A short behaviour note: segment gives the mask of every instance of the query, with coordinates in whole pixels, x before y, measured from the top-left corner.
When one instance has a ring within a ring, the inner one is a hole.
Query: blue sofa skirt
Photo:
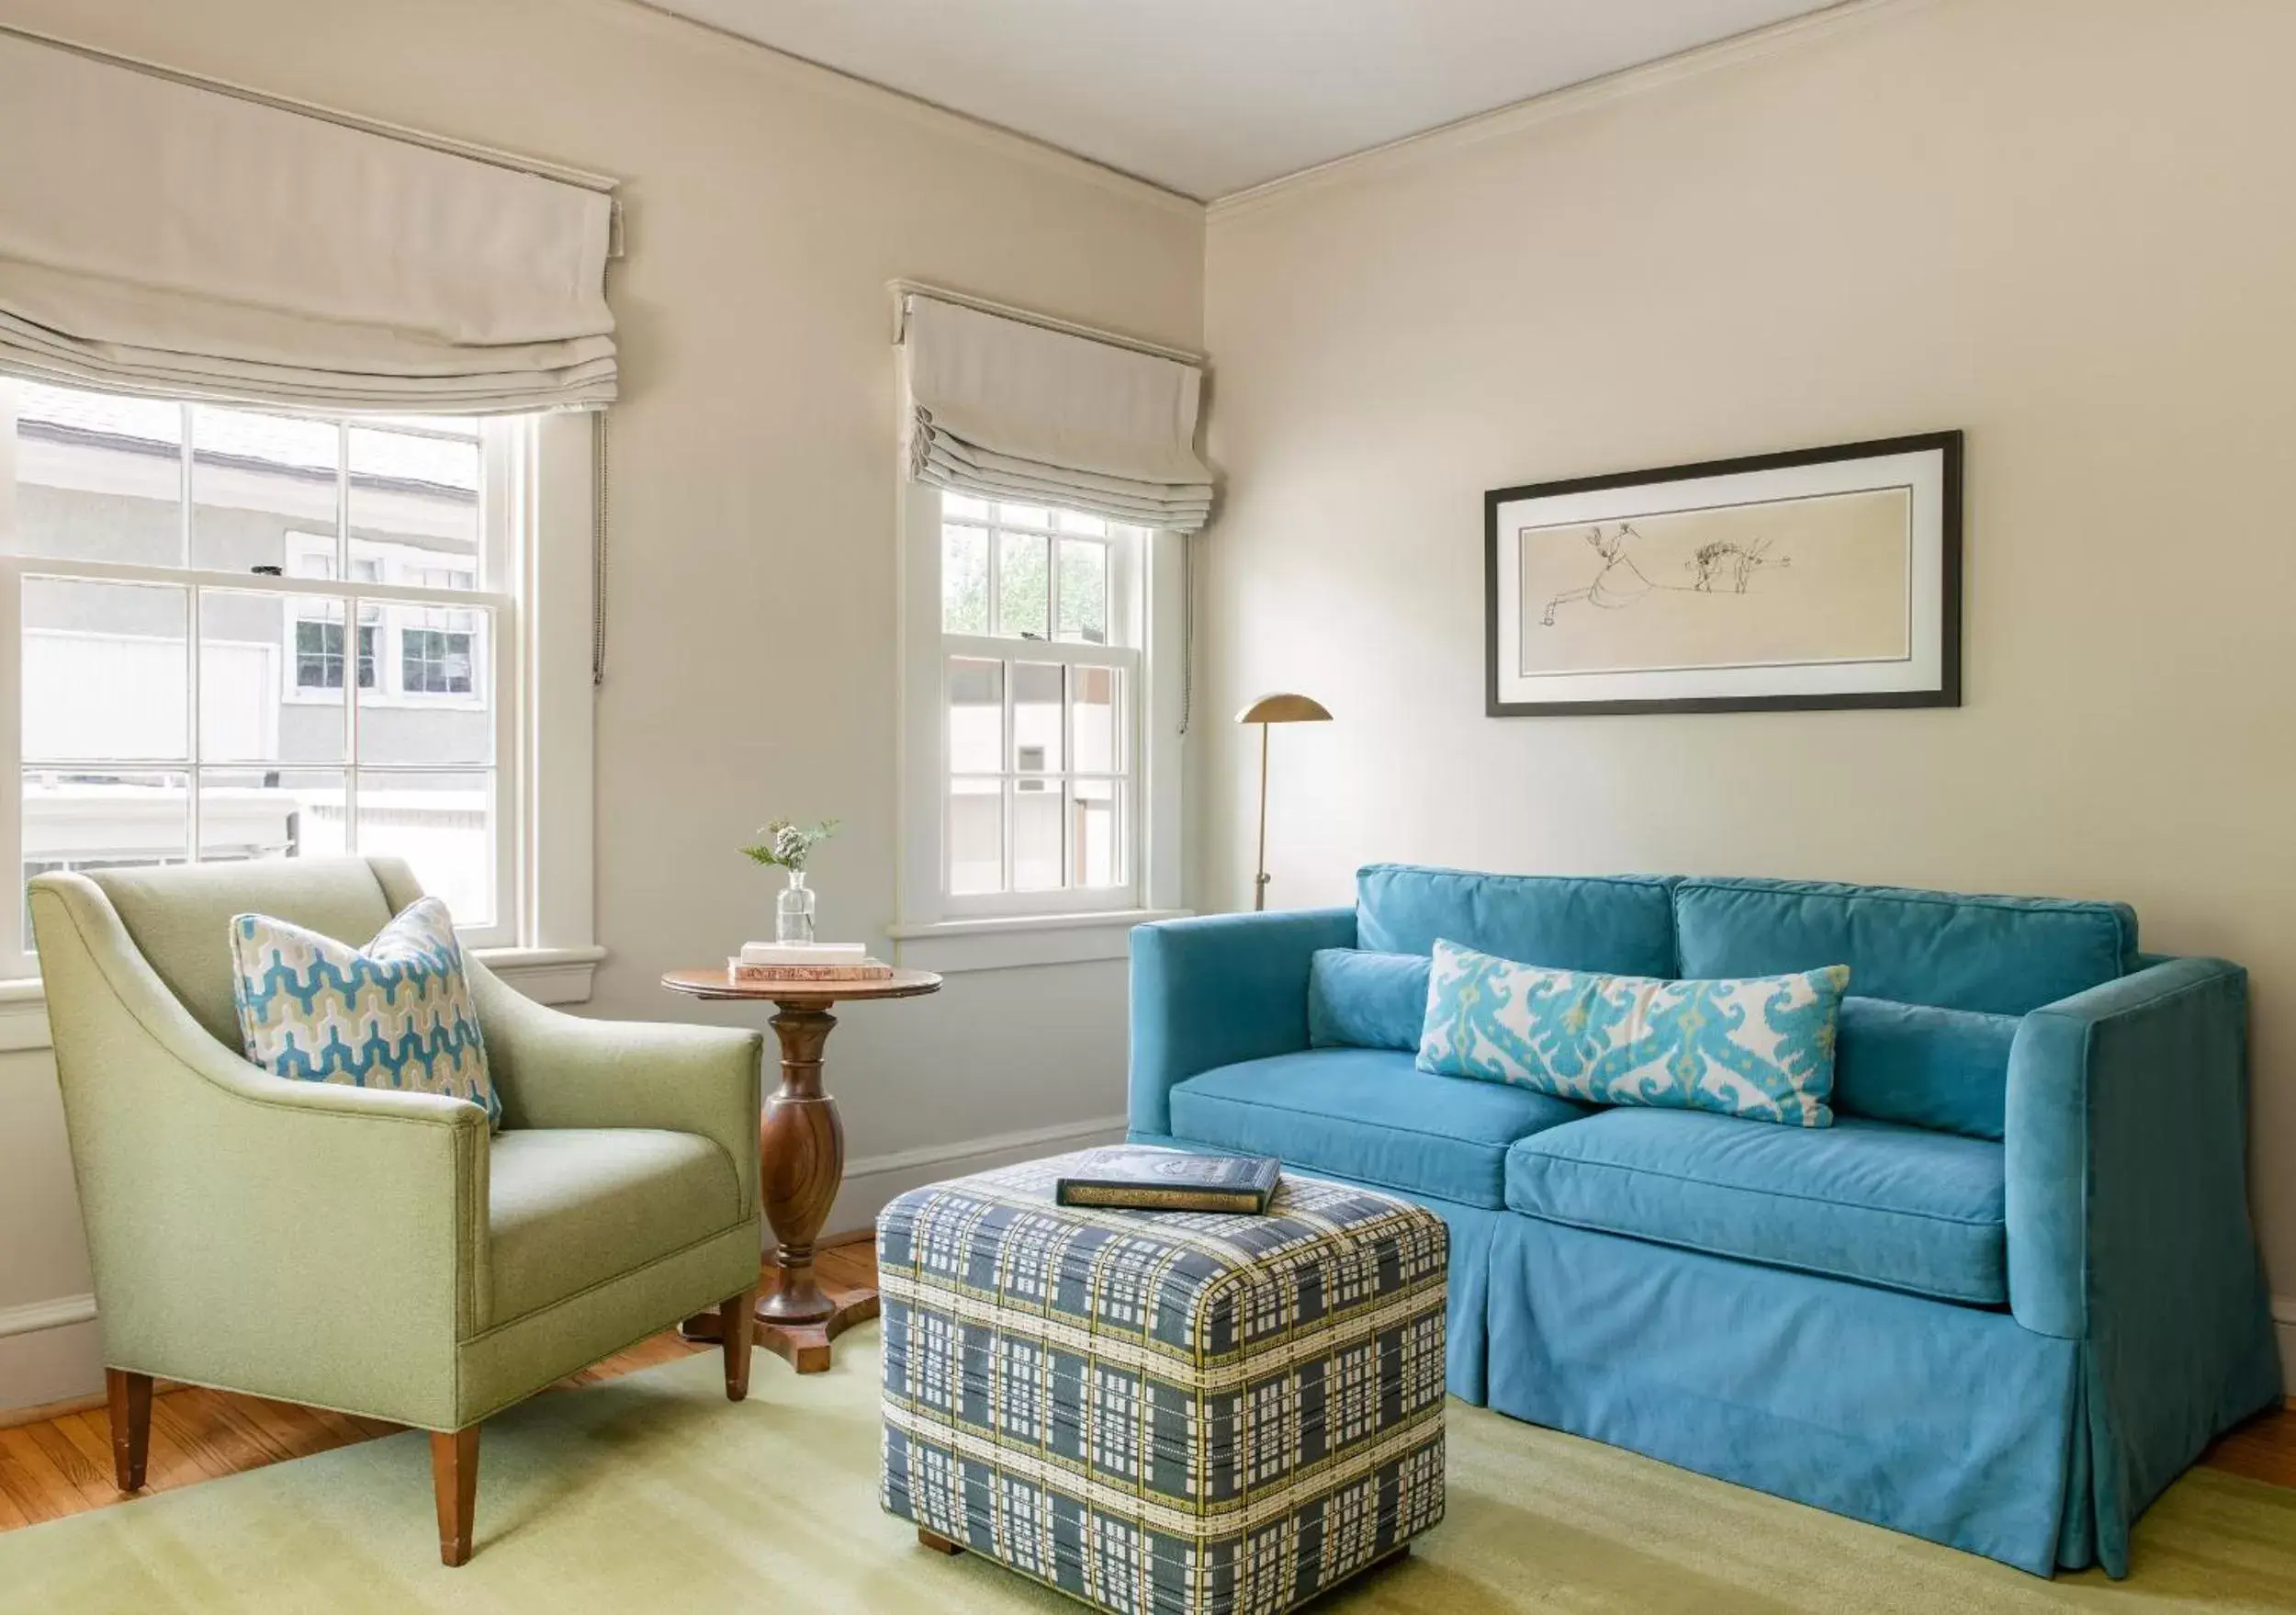
[[[1498,1227],[1507,1222],[1523,1220],[1507,1212],[1480,1208],[1314,1169],[1311,1175],[1409,1200],[1444,1217],[1449,1235],[1446,1320],[1446,1388],[1450,1394],[1480,1406],[1487,1402],[1487,1341],[1491,1244]],[[1134,1130],[1128,1142],[1224,1154],[1222,1147],[1187,1139]]]
[[[2094,1561],[2079,1343],[2026,1330],[2006,1313],[1953,1305],[1863,1285],[1746,1263],[1509,1214],[1491,1237],[1488,1403],[1495,1409],[1856,1519],[1953,1545],[2042,1575]]]

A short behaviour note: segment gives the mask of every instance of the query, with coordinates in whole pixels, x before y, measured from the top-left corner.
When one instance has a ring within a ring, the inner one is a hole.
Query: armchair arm
[[[2261,1278],[2245,1194],[2247,1105],[2245,971],[2223,961],[2191,958],[2159,963],[2029,1013],[2014,1035],[2008,1078],[2005,1148],[2008,1256],[2012,1312],[2028,1329],[2070,1338],[2095,1338],[2104,1308],[2140,1308],[2193,1332],[2240,1321],[2259,1303]]]
[[[485,1282],[488,1126],[482,1110],[441,1095],[283,1080],[216,1042],[150,968],[102,893],[81,876],[51,875],[34,882],[30,899],[108,1361],[119,1366],[452,1429],[456,1341],[475,1329]]]
[[[1184,919],[1138,926],[1131,932],[1131,1054],[1129,1081],[1129,1126],[1135,1134],[1169,1135],[1169,1091],[1177,1082],[1219,1066],[1307,1048],[1307,983],[1313,952],[1355,946],[1356,910],[1344,908]]]
[[[726,1150],[735,1169],[737,1198],[732,1217],[757,1214],[762,1033],[748,1030],[658,1022],[599,1021],[562,1013],[530,1000],[477,962],[465,959],[481,1023],[490,1076],[503,1102],[505,1125],[523,1128],[643,1127],[692,1133],[711,1138]]]

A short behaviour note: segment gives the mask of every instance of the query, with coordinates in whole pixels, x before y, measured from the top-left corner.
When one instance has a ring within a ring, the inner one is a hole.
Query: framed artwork
[[[1496,716],[1960,706],[1961,433],[1950,432],[1491,491],[1486,495],[1487,714]]]

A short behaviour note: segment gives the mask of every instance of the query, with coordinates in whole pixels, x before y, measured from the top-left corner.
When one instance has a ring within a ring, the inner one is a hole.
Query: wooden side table
[[[900,968],[887,980],[824,983],[735,983],[721,967],[672,970],[661,978],[665,988],[707,1000],[770,1000],[782,1054],[782,1084],[765,1101],[760,1128],[760,1180],[764,1214],[775,1237],[775,1267],[758,1301],[756,1342],[784,1357],[799,1373],[821,1372],[830,1368],[830,1340],[851,1325],[878,1316],[875,1287],[823,1289],[814,1268],[814,1245],[841,1184],[845,1153],[841,1124],[834,1100],[821,1086],[825,1042],[836,1023],[832,1004],[921,996],[940,989],[939,975]],[[693,1340],[719,1339],[718,1316],[714,1310],[688,1320],[683,1332]]]

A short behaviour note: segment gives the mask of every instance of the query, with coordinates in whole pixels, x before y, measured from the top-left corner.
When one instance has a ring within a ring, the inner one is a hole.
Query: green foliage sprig
[[[802,873],[816,848],[837,833],[839,822],[831,819],[808,829],[785,819],[774,820],[755,832],[762,839],[760,844],[741,848],[742,854],[761,865]]]

